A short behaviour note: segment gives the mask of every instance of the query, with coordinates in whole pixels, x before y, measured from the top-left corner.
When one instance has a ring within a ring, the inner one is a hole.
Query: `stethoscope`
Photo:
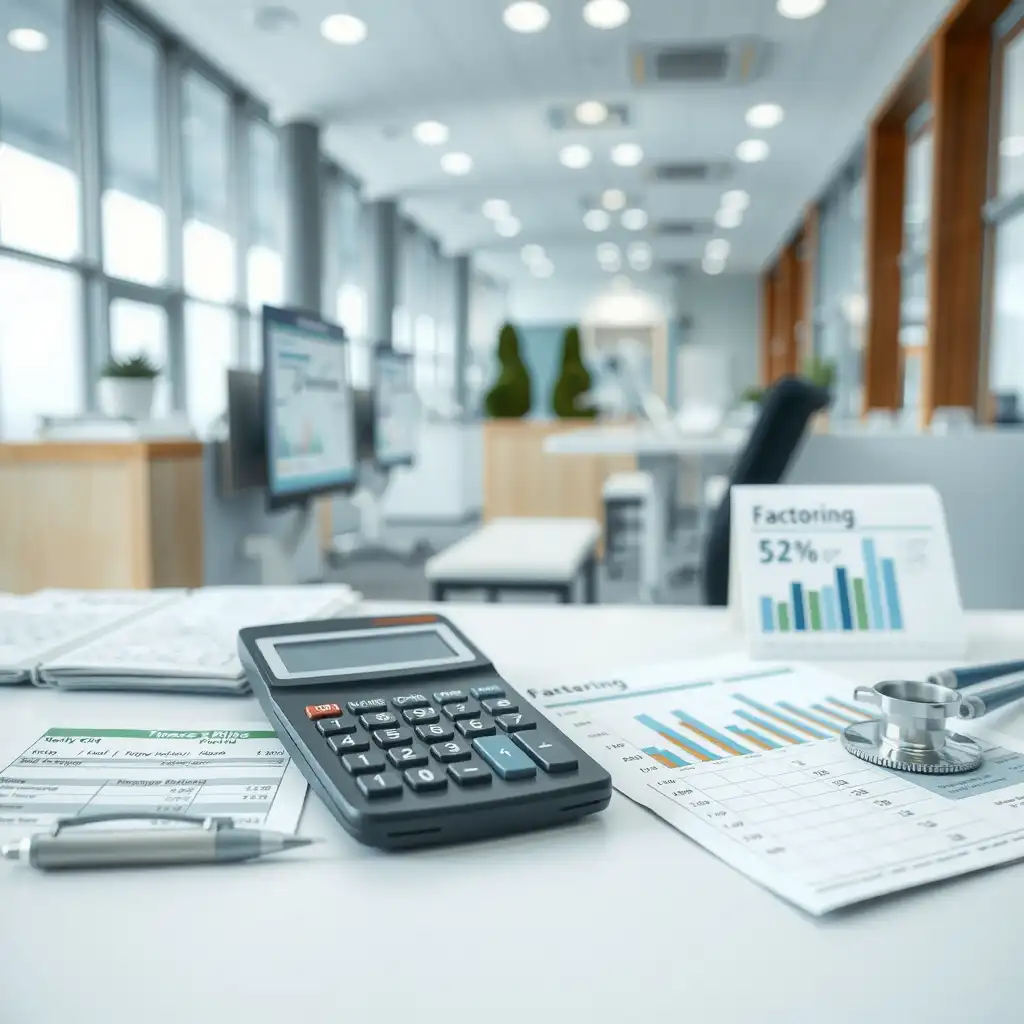
[[[857,757],[876,765],[902,771],[937,774],[969,772],[979,767],[983,759],[983,748],[974,738],[950,730],[948,721],[975,719],[1024,696],[1024,672],[993,678],[982,676],[975,680],[970,673],[940,673],[927,681],[889,680],[855,688],[853,699],[879,708],[879,717],[846,727],[841,737],[845,749]]]

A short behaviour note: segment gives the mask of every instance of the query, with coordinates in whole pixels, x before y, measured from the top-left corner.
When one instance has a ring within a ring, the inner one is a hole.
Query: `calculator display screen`
[[[429,665],[434,662],[447,662],[459,653],[451,648],[436,630],[429,629],[415,632],[387,631],[373,635],[360,635],[346,638],[342,635],[308,642],[292,642],[275,644],[275,649],[288,672],[298,674],[334,672],[355,669],[370,671],[378,667],[405,664]]]

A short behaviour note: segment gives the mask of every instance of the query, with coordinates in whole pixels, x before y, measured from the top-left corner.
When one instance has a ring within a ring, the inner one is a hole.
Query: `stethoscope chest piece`
[[[982,748],[973,738],[946,730],[946,720],[960,717],[962,695],[956,690],[933,683],[898,680],[880,682],[871,687],[857,687],[855,699],[876,705],[881,710],[878,718],[848,726],[841,736],[846,750],[860,759],[879,766],[902,771],[930,774],[949,774],[969,772],[980,766],[983,758]]]

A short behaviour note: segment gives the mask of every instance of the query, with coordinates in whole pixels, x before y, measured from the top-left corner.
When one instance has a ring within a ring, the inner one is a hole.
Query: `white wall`
[[[696,274],[682,279],[676,288],[676,307],[678,315],[692,320],[692,328],[682,336],[683,343],[724,348],[729,352],[732,378],[737,392],[758,382],[759,280],[756,274],[726,274],[718,276]]]
[[[607,287],[595,287],[593,277],[581,279],[568,278],[560,280],[556,271],[556,276],[546,280],[513,283],[509,290],[508,301],[509,320],[518,324],[578,323],[595,301],[606,295],[613,294],[609,278]],[[658,275],[633,275],[632,282],[636,290],[650,294],[670,305],[671,289],[667,281]]]

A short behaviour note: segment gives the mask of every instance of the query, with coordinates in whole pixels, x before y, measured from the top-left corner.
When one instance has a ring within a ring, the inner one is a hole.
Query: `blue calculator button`
[[[488,764],[492,766],[501,779],[508,780],[531,778],[537,774],[536,765],[508,736],[498,736],[475,738],[472,745]]]
[[[489,698],[500,698],[505,696],[505,690],[499,685],[491,684],[472,688],[470,692],[472,697],[478,700]]]

